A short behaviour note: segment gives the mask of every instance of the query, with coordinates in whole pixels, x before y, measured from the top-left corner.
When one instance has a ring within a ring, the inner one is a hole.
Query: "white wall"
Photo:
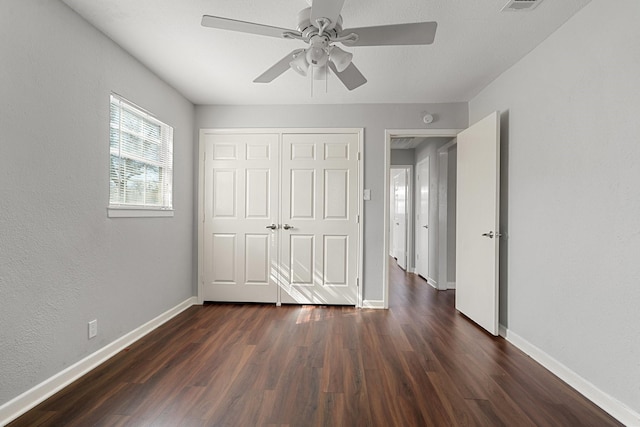
[[[640,2],[633,0],[593,0],[547,40],[481,92],[470,104],[470,124],[495,110],[503,110],[502,142],[503,172],[503,226],[506,269],[502,275],[501,321],[508,329],[562,364],[602,391],[640,413],[640,47]]]
[[[0,405],[194,295],[193,254],[193,151],[194,108],[188,101],[57,0],[0,0]],[[109,91],[114,91],[151,111],[174,128],[174,218],[108,219],[106,210],[109,194]],[[98,318],[98,337],[87,339],[87,322]]]
[[[404,104],[320,105],[228,106],[196,106],[196,128],[258,128],[281,127],[335,127],[364,128],[364,187],[371,189],[371,200],[364,202],[364,271],[363,284],[365,300],[382,301],[383,295],[383,275],[382,271],[384,215],[383,197],[385,166],[384,162],[385,144],[385,129],[420,129],[426,127],[422,121],[423,111],[430,111],[440,119],[429,128],[450,129],[466,128],[468,121],[467,103],[455,103],[451,104]]]

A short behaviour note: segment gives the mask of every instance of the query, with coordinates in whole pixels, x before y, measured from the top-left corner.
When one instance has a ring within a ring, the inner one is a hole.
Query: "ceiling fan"
[[[290,68],[305,77],[311,69],[314,79],[324,79],[330,69],[348,89],[352,90],[364,84],[367,80],[352,62],[353,54],[338,47],[334,43],[341,43],[346,47],[396,45],[425,45],[433,43],[437,26],[437,22],[425,22],[354,28],[343,29],[341,13],[345,0],[313,0],[312,6],[299,12],[297,30],[293,30],[209,15],[203,15],[202,26],[266,36],[304,41],[310,47],[295,49],[255,79],[254,83],[270,83]]]

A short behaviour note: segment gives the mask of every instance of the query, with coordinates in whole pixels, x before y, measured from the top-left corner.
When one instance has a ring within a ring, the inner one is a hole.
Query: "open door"
[[[498,292],[499,214],[499,117],[499,112],[494,112],[458,135],[457,161],[456,268],[456,309],[468,317],[493,335],[498,335]]]
[[[391,168],[392,175],[391,182],[392,199],[391,208],[391,224],[390,231],[392,236],[393,256],[397,261],[398,265],[405,270],[407,269],[407,199],[408,193],[407,168]]]

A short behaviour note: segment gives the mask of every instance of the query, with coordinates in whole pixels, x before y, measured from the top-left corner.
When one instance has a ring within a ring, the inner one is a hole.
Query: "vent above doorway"
[[[502,9],[503,12],[507,11],[512,12],[525,11],[529,11],[535,9],[543,0],[510,0]]]

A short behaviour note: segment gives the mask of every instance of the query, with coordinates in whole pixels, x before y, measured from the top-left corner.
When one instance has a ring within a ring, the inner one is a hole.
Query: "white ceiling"
[[[591,0],[545,0],[536,9],[526,12],[500,12],[508,0],[346,0],[342,14],[345,28],[427,21],[438,21],[438,28],[434,44],[426,46],[378,47],[358,47],[344,48],[354,53],[353,61],[368,80],[367,84],[350,92],[333,76],[329,78],[327,92],[319,91],[317,82],[311,95],[311,79],[302,77],[290,70],[270,84],[254,84],[252,80],[295,48],[307,46],[302,42],[206,28],[200,25],[202,15],[208,14],[280,27],[295,29],[297,13],[309,5],[305,0],[61,0],[196,104],[306,104],[467,102],[494,79],[528,53]]]

